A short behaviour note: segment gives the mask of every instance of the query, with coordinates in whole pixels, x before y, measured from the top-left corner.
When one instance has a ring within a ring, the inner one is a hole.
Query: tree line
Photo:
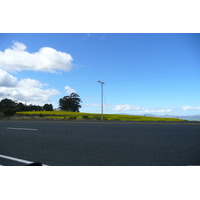
[[[53,105],[51,104],[45,104],[42,106],[29,104],[28,106],[25,102],[25,104],[21,102],[14,101],[10,99],[4,98],[6,99],[1,100],[0,103],[0,111],[2,111],[2,112],[6,110],[7,109],[12,109],[16,111],[16,112],[25,111],[43,111],[41,110],[52,111],[53,109]]]
[[[43,110],[48,111],[53,111],[53,105],[51,104],[45,104],[42,106],[29,104],[28,106],[25,102],[25,105],[24,103],[11,100],[11,99],[6,98],[0,101],[0,112],[4,112],[7,109],[11,109],[17,111],[15,112],[26,111],[41,111]],[[82,102],[80,97],[78,94],[74,93],[72,93],[72,94],[68,96],[64,96],[64,97],[59,99],[59,108],[62,110],[66,111],[79,112],[79,108],[81,108],[81,107],[80,103]]]

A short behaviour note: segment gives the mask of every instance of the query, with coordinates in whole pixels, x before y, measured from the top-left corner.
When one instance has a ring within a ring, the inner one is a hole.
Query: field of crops
[[[101,120],[101,114],[87,113],[76,112],[58,111],[27,111],[25,112],[17,112],[18,115],[27,116],[38,116],[43,117],[49,119],[55,119],[70,120],[68,119],[75,120],[82,120],[80,119],[89,120]],[[178,121],[185,121],[180,119],[174,118],[164,118],[156,117],[140,116],[130,115],[112,114],[104,114],[104,120],[119,121]]]

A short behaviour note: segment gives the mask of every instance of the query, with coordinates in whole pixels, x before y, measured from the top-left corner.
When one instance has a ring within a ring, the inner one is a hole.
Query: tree
[[[73,93],[69,96],[65,96],[62,98],[60,98],[59,103],[59,108],[62,110],[70,111],[75,112],[79,112],[79,108],[81,108],[81,107],[80,103],[82,102],[80,97],[78,94],[74,93]]]
[[[51,104],[46,104],[43,106],[43,110],[48,111],[53,111],[53,105]]]
[[[13,109],[9,108],[7,110],[6,108],[3,112],[5,117],[6,116],[11,116],[15,114],[17,112]]]
[[[15,109],[17,112],[21,111],[25,111],[25,107],[26,108],[24,104],[21,102],[19,102],[16,107]]]
[[[31,105],[33,104],[27,105],[26,103],[24,104],[21,102],[14,101],[10,99],[4,98],[6,99],[1,100],[0,103],[0,111],[4,111],[6,109],[11,108],[9,109],[13,109],[17,112],[22,111],[41,111],[43,108],[43,106],[35,105]],[[52,109],[53,111],[53,107],[50,103],[49,105],[49,110]]]
[[[9,108],[14,109],[16,107],[17,103],[14,101],[10,99],[4,98],[6,99],[1,100],[0,103],[0,110],[2,111]]]

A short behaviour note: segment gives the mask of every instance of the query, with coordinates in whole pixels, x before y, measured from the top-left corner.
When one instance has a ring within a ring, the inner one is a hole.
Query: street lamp
[[[99,82],[101,85],[101,106],[102,114],[101,119],[103,122],[103,84],[106,84],[104,82],[98,81],[96,82]]]

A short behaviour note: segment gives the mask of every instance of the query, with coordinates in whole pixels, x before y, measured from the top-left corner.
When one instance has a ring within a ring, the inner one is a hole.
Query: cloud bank
[[[186,111],[187,110],[200,110],[200,106],[195,107],[189,106],[184,106],[183,105],[182,110]]]
[[[185,106],[174,108],[166,108],[160,107],[144,108],[142,107],[129,104],[119,104],[117,105],[105,105],[102,107],[106,108],[106,107],[111,109],[109,109],[111,114],[113,110],[116,113],[121,113],[122,111],[125,113],[129,111],[131,111],[138,114],[166,114],[178,112],[183,113],[181,112],[188,111],[198,111],[200,110],[200,106],[193,107],[191,106]],[[84,106],[91,107],[100,107],[101,105],[102,104],[95,103],[92,103],[88,104],[84,104]],[[100,109],[99,110],[100,112]]]
[[[125,105],[116,105],[114,106],[115,108],[111,110],[118,111],[128,111],[135,110],[139,110],[143,109],[141,108],[140,107],[128,104],[123,104]]]
[[[114,109],[111,110],[116,111],[139,111],[141,113],[159,113],[172,112],[172,110],[171,109],[157,108],[145,109],[147,108],[142,108],[138,106],[128,104],[125,104],[121,105],[116,105],[115,104]]]
[[[54,89],[43,89],[43,87],[47,84],[42,84],[40,81],[33,79],[28,78],[18,81],[16,77],[13,76],[7,72],[1,69],[0,70],[0,99],[8,98],[14,100],[20,101],[29,104],[33,104],[42,105],[49,102],[52,96],[60,94],[60,92]]]
[[[57,73],[61,71],[64,71],[69,72],[72,68],[72,63],[73,59],[70,54],[64,53],[66,52],[61,52],[49,47],[45,47],[41,48],[38,52],[33,53],[29,53],[26,49],[27,47],[23,44],[19,42],[14,42],[14,44],[11,49],[9,48],[4,51],[5,52],[0,51],[0,68],[5,70],[9,72],[16,72],[24,70],[40,71],[44,72]]]
[[[97,107],[101,106],[101,104],[93,103],[89,104],[85,104],[85,106],[90,106]],[[104,107],[105,107],[105,106],[104,105]]]
[[[157,108],[153,108],[151,109],[146,109],[141,112],[144,113],[165,113],[172,112],[172,109],[166,109],[162,108],[164,109]]]

